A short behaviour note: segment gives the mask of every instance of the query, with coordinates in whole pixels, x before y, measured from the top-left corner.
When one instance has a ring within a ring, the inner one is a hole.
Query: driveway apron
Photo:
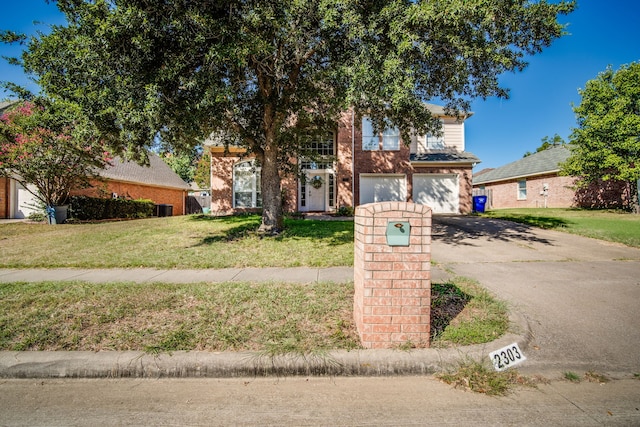
[[[640,300],[640,249],[554,231],[538,229],[511,222],[473,217],[434,217],[432,259],[453,274],[472,278],[506,302],[512,310],[518,311],[527,319],[532,335],[526,351],[527,360],[522,369],[587,372],[592,371],[613,374],[640,373],[640,316],[637,311]]]

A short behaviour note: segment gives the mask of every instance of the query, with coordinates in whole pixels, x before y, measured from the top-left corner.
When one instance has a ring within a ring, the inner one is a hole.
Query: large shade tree
[[[640,180],[640,63],[631,63],[615,71],[610,67],[601,73],[594,79],[587,82],[585,88],[580,90],[581,100],[580,104],[574,107],[578,127],[574,129],[570,139],[572,154],[563,167],[563,172],[568,175],[580,177],[579,183],[584,186],[601,181],[626,181],[635,204],[638,205],[638,180]]]
[[[104,132],[112,136],[111,143],[136,155],[158,138],[173,146],[200,141],[213,134],[227,142],[240,143],[261,165],[263,206],[262,231],[276,232],[282,228],[281,178],[291,159],[303,151],[305,138],[333,127],[340,112],[351,107],[370,116],[377,130],[395,125],[406,137],[412,128],[420,132],[437,131],[439,123],[424,106],[425,101],[443,102],[453,111],[464,111],[473,97],[508,97],[508,91],[497,83],[500,73],[525,69],[527,55],[538,53],[564,32],[558,17],[574,10],[575,1],[491,0],[231,0],[58,0],[58,7],[67,15],[67,24],[30,40],[23,63],[49,95],[71,99],[82,105]]]

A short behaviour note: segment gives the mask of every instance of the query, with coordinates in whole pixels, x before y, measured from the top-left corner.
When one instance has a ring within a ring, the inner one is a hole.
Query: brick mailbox
[[[355,286],[354,307],[354,318],[362,344],[367,348],[393,348],[409,344],[416,347],[429,347],[430,325],[431,282],[430,278],[431,244],[431,209],[427,206],[403,202],[383,202],[357,206],[355,215],[354,282]]]

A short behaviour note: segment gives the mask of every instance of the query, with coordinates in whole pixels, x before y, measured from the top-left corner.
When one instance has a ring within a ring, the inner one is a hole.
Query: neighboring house
[[[149,167],[141,166],[135,162],[124,161],[118,158],[114,160],[112,166],[108,166],[98,174],[105,180],[103,182],[95,181],[91,183],[94,187],[73,192],[74,195],[86,195],[94,197],[124,197],[132,199],[148,199],[159,205],[171,205],[172,215],[181,215],[186,214],[186,198],[190,188],[164,161],[154,154],[149,154]],[[39,210],[37,199],[19,183],[13,179],[0,177],[0,218],[14,218],[18,219],[27,218],[31,213]],[[13,104],[18,101],[1,101],[0,106],[0,115]]]
[[[567,160],[570,154],[569,148],[563,145],[550,148],[530,155],[501,167],[473,175],[473,189],[474,195],[484,195],[488,196],[487,208],[498,209],[502,208],[535,207],[570,207],[574,205],[575,195],[575,178],[559,175],[561,163]]]
[[[93,187],[74,191],[72,195],[84,195],[94,197],[123,197],[129,199],[146,199],[151,200],[157,205],[164,205],[163,213],[168,214],[169,210],[173,216],[186,214],[186,199],[190,188],[161,158],[154,154],[149,154],[149,166],[141,166],[135,162],[125,161],[118,158],[114,159],[112,165],[99,172],[104,181],[92,181]],[[14,179],[0,178],[0,218],[27,218],[31,212],[36,212],[38,203],[32,195]]]
[[[186,206],[188,193],[191,187],[186,183],[156,154],[149,153],[149,166],[144,166],[132,161],[124,161],[118,157],[112,161],[113,165],[105,168],[99,174],[103,181],[96,181],[92,182],[93,187],[85,189],[74,191],[73,195],[85,195],[93,197],[123,197],[129,199],[146,199],[151,200],[157,205],[171,206],[171,214],[174,216],[187,214]]]
[[[431,207],[434,213],[458,214],[471,212],[472,206],[472,167],[481,160],[465,150],[464,120],[472,114],[459,119],[447,115],[441,106],[427,105],[431,112],[440,118],[443,124],[443,135],[437,138],[432,135],[414,135],[408,145],[402,141],[397,129],[388,129],[376,136],[368,118],[359,116],[351,111],[344,113],[334,129],[312,143],[311,147],[318,157],[313,160],[303,158],[295,159],[303,173],[304,178],[285,176],[282,182],[286,211],[315,212],[331,212],[343,206],[354,207],[361,204],[385,201],[411,201]],[[208,143],[212,158],[211,162],[212,212],[219,215],[261,208],[260,170],[250,157],[245,157],[245,150],[233,145],[226,147],[220,140],[213,140]]]

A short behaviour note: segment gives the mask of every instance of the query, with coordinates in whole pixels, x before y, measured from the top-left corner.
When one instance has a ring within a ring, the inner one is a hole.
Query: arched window
[[[262,208],[261,191],[260,168],[255,166],[255,161],[244,161],[235,165],[233,169],[233,204],[234,208]]]

